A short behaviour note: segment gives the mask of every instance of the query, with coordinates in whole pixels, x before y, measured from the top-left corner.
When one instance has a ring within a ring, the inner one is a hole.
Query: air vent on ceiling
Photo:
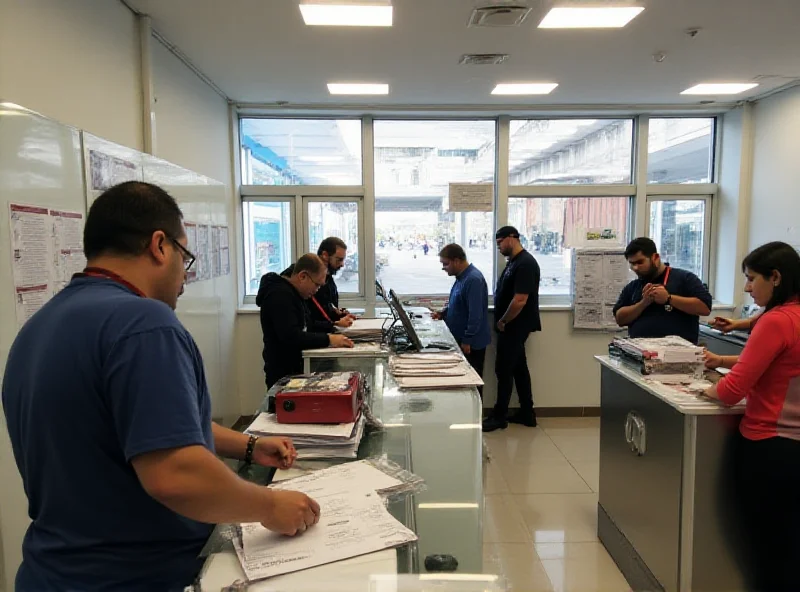
[[[459,64],[464,65],[495,65],[503,63],[509,56],[509,54],[463,54],[459,60]]]
[[[507,4],[495,4],[478,7],[474,9],[467,26],[474,27],[515,27],[520,25],[524,21],[531,11],[531,8],[521,3],[511,3]]]

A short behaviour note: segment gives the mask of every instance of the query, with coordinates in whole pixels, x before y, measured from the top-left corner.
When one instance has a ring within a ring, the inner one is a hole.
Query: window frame
[[[643,180],[648,188],[659,187],[689,186],[696,187],[707,185],[716,185],[718,181],[719,166],[720,133],[719,135],[719,115],[653,115],[648,117],[648,125],[647,136],[645,140],[646,144],[649,145],[649,119],[712,119],[712,125],[710,143],[709,170],[709,175],[710,181],[707,183],[649,183],[649,171],[647,166],[645,167]]]
[[[646,222],[645,231],[645,236],[651,237],[650,216],[650,208],[652,203],[671,201],[700,201],[704,202],[704,217],[703,232],[704,239],[703,243],[702,264],[703,272],[700,279],[709,286],[711,259],[711,250],[710,246],[712,241],[711,233],[712,229],[713,213],[713,194],[665,194],[652,194],[647,196],[645,218]],[[682,184],[683,187],[697,187],[697,184]],[[657,185],[648,185],[649,189]]]
[[[292,112],[271,113],[267,108],[260,109],[232,106],[231,117],[233,175],[240,199],[236,207],[243,213],[235,218],[244,226],[243,203],[249,201],[293,201],[291,213],[294,232],[291,238],[292,258],[296,258],[301,246],[307,241],[302,198],[323,197],[350,200],[360,197],[359,216],[359,295],[349,294],[342,300],[350,307],[366,306],[369,311],[376,303],[375,293],[365,287],[375,284],[375,233],[374,120],[425,121],[495,121],[494,223],[497,228],[508,223],[508,198],[546,197],[630,197],[628,238],[647,235],[649,228],[649,201],[656,199],[691,199],[700,196],[708,199],[705,212],[704,277],[713,293],[716,236],[715,209],[719,206],[717,201],[721,140],[720,112],[711,110],[653,113],[616,112],[612,114],[554,111],[552,115],[545,112],[488,115],[473,111],[416,111],[379,113],[375,115],[331,109],[318,112],[311,108]],[[631,184],[590,184],[509,185],[510,120],[537,120],[572,119],[629,119],[633,120]],[[330,120],[353,119],[361,121],[362,184],[353,186],[337,185],[242,185],[242,173],[240,132],[243,119],[311,119]],[[714,182],[705,184],[647,184],[649,118],[656,118],[713,118],[713,127],[711,175]],[[253,304],[256,297],[247,295],[245,267],[250,254],[246,252],[237,265],[237,272],[242,274],[240,302],[246,305]],[[543,308],[571,310],[571,296],[565,297],[542,298]],[[492,277],[486,280],[495,286],[506,260],[496,251]],[[412,298],[438,297],[442,294],[404,293]],[[237,249],[248,246],[244,227]]]

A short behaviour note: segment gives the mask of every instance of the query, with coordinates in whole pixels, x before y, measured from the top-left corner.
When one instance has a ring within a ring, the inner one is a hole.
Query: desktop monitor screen
[[[396,294],[392,288],[389,292],[392,305],[404,328],[409,339],[415,348],[419,351],[423,351],[423,346],[413,325]]]

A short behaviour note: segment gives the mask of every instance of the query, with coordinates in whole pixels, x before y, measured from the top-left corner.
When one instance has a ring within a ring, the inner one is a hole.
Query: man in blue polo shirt
[[[456,280],[451,289],[447,307],[438,313],[434,313],[433,318],[444,320],[473,368],[482,378],[486,349],[491,341],[491,336],[488,315],[488,286],[481,272],[469,263],[463,248],[456,244],[447,244],[439,253],[442,269],[450,276],[455,276]],[[482,395],[482,387],[478,390]]]
[[[654,242],[650,238],[642,237],[633,240],[626,249],[625,256],[637,277],[623,289],[613,310],[618,326],[628,327],[629,336],[633,338],[679,336],[696,344],[699,337],[699,317],[710,315],[712,297],[700,279],[691,272],[666,265],[661,259]]]
[[[31,522],[22,544],[23,560],[16,577],[16,591],[179,591],[192,582],[201,566],[198,556],[215,523],[260,522],[269,529],[292,536],[317,522],[320,507],[303,493],[274,491],[241,480],[216,455],[247,460],[266,466],[288,467],[297,455],[289,438],[253,438],[212,423],[210,398],[199,349],[173,312],[194,257],[187,248],[181,212],[175,200],[158,186],[133,181],[109,189],[91,205],[84,231],[84,249],[89,265],[25,324],[11,347],[2,385],[2,401],[14,454],[24,485]]]

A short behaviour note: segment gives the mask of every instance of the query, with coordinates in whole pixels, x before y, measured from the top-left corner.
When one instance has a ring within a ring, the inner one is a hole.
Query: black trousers
[[[533,412],[533,399],[530,375],[526,359],[525,346],[529,333],[521,335],[503,332],[498,332],[497,339],[495,370],[497,381],[497,399],[493,412],[494,416],[504,419],[507,414],[514,384],[516,385],[521,411],[526,412]]]
[[[485,362],[486,348],[477,350],[477,349],[472,348],[469,354],[464,355],[471,366],[482,379],[483,376],[483,371]],[[478,390],[482,398],[483,387],[479,385]]]
[[[797,563],[800,558],[800,441],[775,436],[758,442],[740,437],[737,467],[737,499],[748,549],[747,563],[752,576],[751,589],[760,592],[786,592],[800,590]]]

